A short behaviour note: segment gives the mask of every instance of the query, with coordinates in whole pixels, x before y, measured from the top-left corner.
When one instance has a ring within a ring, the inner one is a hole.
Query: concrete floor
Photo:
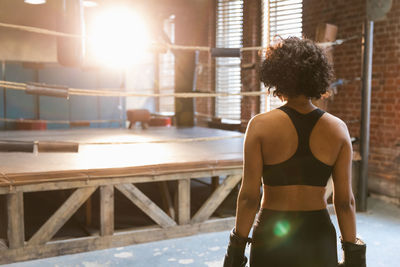
[[[228,239],[229,231],[221,232],[200,235],[124,247],[91,252],[57,257],[14,264],[4,265],[10,267],[31,267],[35,266],[48,267],[102,267],[114,266],[155,267],[159,266],[166,267],[184,266],[199,267],[221,267]],[[365,213],[357,213],[357,228],[358,234],[367,244],[367,263],[368,267],[376,267],[380,266],[391,267],[399,266],[400,258],[400,208],[377,199],[370,198],[368,207],[369,211]],[[338,232],[336,217],[332,215],[332,219]],[[338,246],[339,257],[341,257],[340,249]]]

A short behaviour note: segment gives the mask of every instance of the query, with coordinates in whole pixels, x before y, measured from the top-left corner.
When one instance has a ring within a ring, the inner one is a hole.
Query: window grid
[[[263,30],[262,35],[262,43],[263,47],[267,47],[276,38],[286,38],[292,36],[302,38],[302,0],[264,0],[262,3],[263,16],[262,21]],[[277,97],[269,96],[260,98],[261,102],[260,107],[261,112],[269,111],[282,105],[282,103]],[[267,90],[262,83],[261,90],[263,91]]]
[[[216,38],[216,47],[227,48],[238,48],[242,47],[243,24],[243,0],[218,0],[217,5]],[[216,58],[216,92],[221,93],[239,93],[241,90],[241,77],[240,58]],[[229,96],[227,97],[216,97],[215,102],[215,116],[223,119],[240,120],[241,116],[241,96]]]
[[[167,53],[161,54],[159,56],[159,89],[161,94],[173,94],[174,92],[175,83],[174,78],[175,72],[174,68],[175,64],[175,59],[173,53],[168,50]],[[163,113],[174,113],[175,111],[174,97],[159,97],[159,108],[158,112]],[[167,35],[170,39],[173,44],[174,42],[174,36],[175,36],[174,32],[175,28],[174,27],[174,23],[173,19],[166,19],[164,22],[164,30]]]

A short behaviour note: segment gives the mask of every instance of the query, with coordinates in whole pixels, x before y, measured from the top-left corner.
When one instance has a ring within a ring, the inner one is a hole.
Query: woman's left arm
[[[255,117],[249,123],[246,133],[244,143],[244,154],[243,158],[244,164],[243,174],[241,186],[237,202],[236,217],[235,229],[231,232],[227,252],[225,255],[223,267],[242,267],[246,265],[247,259],[244,255],[248,235],[252,225],[259,206],[260,198],[260,192],[262,169],[263,164],[259,134],[257,133]]]
[[[241,186],[238,197],[237,202],[235,233],[241,237],[247,237],[253,224],[257,212],[259,208],[260,200],[260,192],[261,180],[263,165],[262,153],[260,136],[257,124],[257,115],[249,123],[246,131],[244,143],[243,170],[243,174]]]

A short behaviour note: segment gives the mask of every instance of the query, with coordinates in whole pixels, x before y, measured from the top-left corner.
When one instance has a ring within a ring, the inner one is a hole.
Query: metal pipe
[[[7,99],[6,101],[7,93],[7,89],[3,87],[3,117],[6,118],[7,118]],[[2,80],[5,81],[6,79],[5,69],[6,67],[5,61],[2,61]],[[7,130],[7,122],[4,122],[3,129]]]
[[[85,36],[84,13],[83,0],[61,0],[61,13],[57,17],[57,22],[56,26],[58,31],[81,35]],[[70,67],[80,67],[84,57],[85,47],[85,38],[79,38],[57,37],[57,56],[58,62],[62,65]]]
[[[195,51],[194,68],[193,80],[192,91],[196,91],[197,86],[198,74],[199,57],[200,53],[199,51]]]
[[[97,119],[100,120],[101,120],[101,97],[99,96],[96,97],[97,115]],[[100,90],[101,86],[100,85],[100,77],[99,70],[96,70],[95,74],[96,76],[96,89],[99,90]],[[97,123],[96,128],[102,127],[98,124]]]
[[[156,94],[160,93],[160,54],[157,52],[155,52],[154,55],[154,91]],[[159,98],[155,98],[155,109],[157,113],[159,113],[161,112],[160,107],[160,100]]]
[[[39,120],[40,118],[40,97],[39,95],[35,95],[34,98],[34,107],[35,119]],[[36,67],[33,71],[34,71],[34,79],[35,83],[39,83],[39,71]]]
[[[238,57],[238,59],[241,55],[240,50],[240,48],[211,48],[211,56],[214,57]]]
[[[373,35],[374,21],[365,20],[364,33],[363,56],[363,68],[362,91],[361,119],[360,147],[361,160],[360,167],[360,174],[358,184],[358,201],[357,206],[359,211],[367,211],[368,176],[368,161],[369,153],[370,131],[370,121],[371,99],[371,88],[372,66],[373,44]]]
[[[119,108],[119,128],[126,128],[124,124],[126,120],[125,119],[123,99],[121,95],[119,98],[118,110]],[[127,68],[124,68],[121,73],[121,82],[120,87],[121,91],[125,92],[127,88],[126,84],[127,80]],[[126,103],[126,98],[125,101]]]

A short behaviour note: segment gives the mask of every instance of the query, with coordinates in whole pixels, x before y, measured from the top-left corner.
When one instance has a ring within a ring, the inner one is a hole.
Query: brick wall
[[[211,57],[211,54],[206,52],[200,52],[199,56],[199,60],[196,72],[197,72],[197,82],[196,87],[198,91],[205,92],[215,92],[215,59]],[[204,15],[202,23],[206,23],[207,33],[203,37],[199,45],[204,46],[215,47],[215,42],[216,28],[215,24],[216,10],[216,0],[203,1],[204,9],[208,11]],[[196,112],[206,116],[197,116],[197,125],[203,126],[207,126],[207,121],[214,115],[215,111],[215,98],[212,97],[208,98],[195,98],[195,108]]]
[[[243,47],[252,47],[261,46],[261,22],[261,0],[245,0],[243,8]],[[260,80],[258,67],[261,59],[257,51],[248,51],[242,53],[242,58],[241,62],[242,66],[250,66],[254,64],[254,67],[248,68],[242,68],[241,72],[242,92],[256,91],[260,91]],[[241,118],[242,122],[241,125],[242,131],[245,131],[248,121],[255,115],[260,112],[260,97],[258,96],[242,97],[241,106]]]
[[[374,37],[371,114],[369,173],[369,191],[400,199],[400,19],[400,1],[393,1],[393,6],[386,19],[375,23]],[[361,0],[354,1],[336,0],[303,0],[303,31],[306,37],[313,39],[315,35],[316,25],[320,23],[331,23],[338,26],[338,39],[343,39],[353,36],[362,34],[363,24],[365,17],[365,1]],[[360,137],[361,93],[361,81],[353,81],[337,88],[337,93],[328,104],[328,111],[344,120],[347,124],[352,136]],[[361,37],[336,47],[333,52],[336,77],[348,80],[361,77],[362,56]]]

